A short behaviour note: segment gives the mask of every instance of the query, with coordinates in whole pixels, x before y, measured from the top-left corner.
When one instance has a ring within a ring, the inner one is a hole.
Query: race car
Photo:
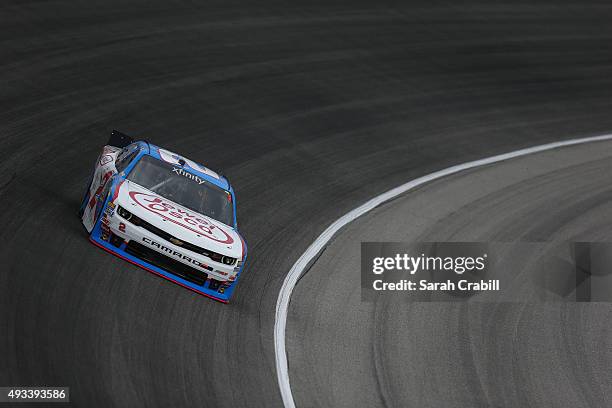
[[[196,292],[226,304],[231,297],[247,258],[246,243],[238,231],[234,190],[226,178],[206,167],[177,154],[144,141],[136,141],[121,132],[113,131],[96,162],[93,174],[79,210],[79,215],[92,243],[113,254],[147,270]]]

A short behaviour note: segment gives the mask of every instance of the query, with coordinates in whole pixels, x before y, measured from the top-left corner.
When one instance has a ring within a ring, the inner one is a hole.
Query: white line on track
[[[277,300],[274,329],[274,337],[277,377],[282,398],[285,408],[296,408],[290,385],[285,341],[286,323],[289,303],[292,292],[298,280],[304,271],[336,233],[347,224],[387,201],[428,182],[469,169],[531,154],[563,147],[593,142],[612,140],[612,134],[599,136],[573,139],[536,146],[486,158],[457,165],[417,178],[375,197],[336,220],[314,241],[295,263],[287,274],[282,286]]]

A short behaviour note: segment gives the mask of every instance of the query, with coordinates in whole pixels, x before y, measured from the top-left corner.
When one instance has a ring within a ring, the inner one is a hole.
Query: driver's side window
[[[135,146],[127,146],[118,156],[115,165],[117,172],[122,172],[131,162],[138,153],[139,149]]]

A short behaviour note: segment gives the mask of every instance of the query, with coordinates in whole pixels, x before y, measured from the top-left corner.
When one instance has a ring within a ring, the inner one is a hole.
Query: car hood
[[[179,239],[221,254],[242,259],[245,248],[242,239],[236,230],[220,222],[182,206],[126,179],[120,186],[116,203],[140,218],[170,234]]]

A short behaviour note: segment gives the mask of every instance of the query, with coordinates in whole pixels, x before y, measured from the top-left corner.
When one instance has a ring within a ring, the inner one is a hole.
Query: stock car
[[[113,131],[96,162],[93,174],[79,210],[79,215],[92,243],[121,258],[189,289],[224,303],[230,299],[246,261],[247,253],[246,243],[238,231],[235,194],[227,178],[198,163],[145,141],[136,141],[121,132]]]

